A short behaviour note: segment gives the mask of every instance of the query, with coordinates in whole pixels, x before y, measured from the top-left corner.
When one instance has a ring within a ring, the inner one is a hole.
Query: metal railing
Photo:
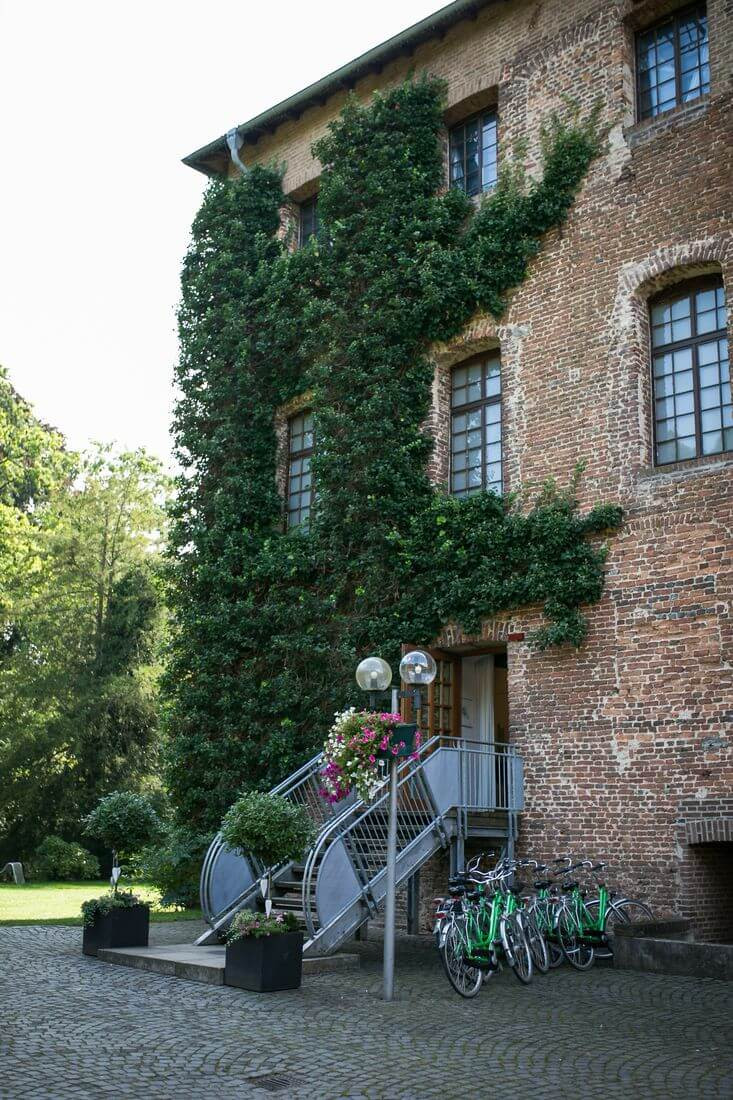
[[[426,848],[422,840],[432,832],[435,837],[434,849],[447,844],[447,833],[444,823],[445,815],[456,810],[458,830],[466,834],[468,812],[503,811],[510,815],[522,808],[521,779],[521,762],[511,746],[501,747],[444,736],[435,736],[423,746],[420,760],[406,762],[398,776],[397,854],[399,883],[415,871],[407,852],[413,848],[417,859],[424,861]],[[358,802],[324,825],[307,858],[302,888],[303,911],[309,934],[315,937],[322,922],[319,915],[319,883],[323,876],[334,872],[337,863],[343,874],[343,858],[347,857],[356,876],[364,902],[372,911],[378,907],[374,881],[382,876],[386,867],[388,794],[386,779],[372,803]],[[329,861],[328,851],[332,845],[339,845],[338,860]]]
[[[271,793],[282,795],[297,804],[303,806],[319,829],[329,820],[333,819],[333,811],[318,793],[321,785],[319,775],[323,754],[319,753],[308,761],[274,788]],[[211,923],[221,916],[221,912],[214,912],[211,896],[212,880],[216,867],[217,860],[226,849],[220,832],[215,837],[208,849],[203,863],[200,884],[200,898],[202,911],[206,920]],[[235,909],[247,896],[251,889],[251,882],[246,888],[226,906],[226,910]],[[258,877],[264,870],[249,856],[248,861],[252,865],[253,878]]]
[[[319,753],[272,790],[304,808],[319,831],[305,861],[302,886],[303,915],[311,940],[317,936],[319,949],[331,950],[368,915],[374,915],[384,896],[388,820],[388,794],[387,779],[369,804],[352,795],[334,808],[320,796],[323,755]],[[404,882],[435,852],[455,838],[459,847],[467,834],[469,814],[500,812],[507,815],[496,828],[510,838],[516,834],[515,814],[522,809],[522,762],[511,746],[496,746],[438,734],[423,746],[419,760],[402,763],[398,777],[397,857],[397,884]],[[201,882],[201,907],[213,931],[225,926],[239,907],[253,903],[264,868],[242,856],[241,871],[225,866],[232,857],[218,833],[205,857]],[[239,879],[245,889],[236,888],[217,912],[212,903],[212,882],[217,873],[219,882]]]

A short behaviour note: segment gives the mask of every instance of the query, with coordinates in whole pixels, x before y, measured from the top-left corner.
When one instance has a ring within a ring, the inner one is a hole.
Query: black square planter
[[[302,980],[302,954],[303,936],[302,931],[254,938],[249,936],[227,944],[225,960],[225,984],[257,992],[269,992],[299,988]]]
[[[83,954],[95,956],[100,948],[136,947],[148,945],[149,925],[149,908],[143,904],[126,908],[117,908],[105,915],[97,916],[93,924],[83,926]]]

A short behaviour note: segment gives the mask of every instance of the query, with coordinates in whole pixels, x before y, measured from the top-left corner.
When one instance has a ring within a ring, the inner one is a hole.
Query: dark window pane
[[[310,239],[317,234],[318,227],[317,196],[305,202],[300,204],[300,220],[299,243],[301,247]]]
[[[702,454],[714,454],[730,449],[725,432],[733,425],[727,422],[730,397],[722,282],[700,279],[692,289],[668,292],[662,300],[650,303],[650,316],[654,354],[652,364],[656,449],[654,458],[658,464],[692,459]]]
[[[707,26],[705,5],[697,5],[693,10],[687,9],[638,34],[636,42],[637,62],[637,88],[638,114],[641,119],[653,117],[682,103],[694,100],[709,91],[709,73],[707,51]]]
[[[494,187],[497,179],[497,123],[496,112],[490,111],[467,120],[451,130],[449,137],[449,184],[459,188],[470,195],[475,195]]]
[[[313,413],[309,410],[292,416],[289,421],[289,457],[287,495],[287,525],[289,529],[296,528],[307,529],[310,510],[313,498],[311,467],[311,459],[314,441]]]
[[[496,353],[454,368],[452,374],[451,459],[450,490],[455,495],[462,496],[488,489],[501,493],[501,446],[500,363]]]

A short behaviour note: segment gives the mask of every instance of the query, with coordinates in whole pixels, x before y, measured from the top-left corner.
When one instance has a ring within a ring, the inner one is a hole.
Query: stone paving
[[[492,1097],[545,1100],[634,1097],[685,1100],[733,1097],[733,985],[717,981],[649,975],[597,968],[583,975],[564,967],[523,988],[508,971],[490,980],[476,1000],[464,1001],[451,991],[433,951],[401,944],[398,953],[398,1001],[389,1006],[381,1002],[379,945],[362,944],[362,970],[307,978],[301,990],[263,996],[114,966],[81,956],[79,927],[0,927],[0,1099],[8,1100],[92,1100],[109,1097],[187,1100],[282,1097],[286,1100],[425,1100],[455,1096],[468,1100]],[[191,924],[152,925],[151,942],[190,942],[196,930]]]

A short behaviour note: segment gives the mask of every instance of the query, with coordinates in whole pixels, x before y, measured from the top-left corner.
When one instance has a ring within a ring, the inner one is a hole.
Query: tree
[[[13,647],[0,666],[0,826],[0,857],[24,855],[48,832],[75,839],[82,817],[100,796],[117,787],[135,787],[147,782],[157,763],[158,706],[157,689],[159,647],[165,624],[157,552],[164,533],[166,492],[169,484],[158,461],[143,451],[121,452],[98,444],[88,455],[70,459],[66,477],[50,487],[43,505],[33,509],[29,552],[16,572],[19,580],[12,607]]]
[[[57,489],[68,482],[73,470],[75,456],[65,451],[61,435],[38,420],[33,414],[31,407],[14,389],[4,368],[0,366],[0,660],[11,653],[20,640],[20,627],[16,621],[17,601],[39,580],[38,536],[48,512],[49,500]]]

